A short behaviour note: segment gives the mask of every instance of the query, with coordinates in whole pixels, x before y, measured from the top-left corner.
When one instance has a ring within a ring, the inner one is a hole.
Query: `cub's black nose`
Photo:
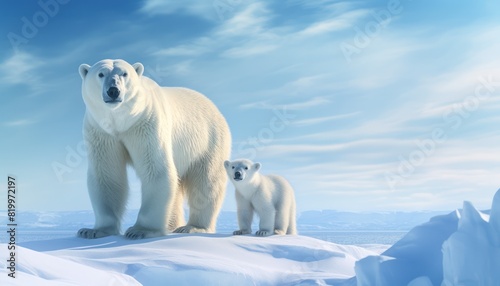
[[[116,87],[110,87],[107,92],[107,94],[110,98],[114,99],[118,98],[118,97],[120,94],[120,92],[118,88]]]
[[[235,178],[241,178],[241,174],[242,176],[241,172],[237,171],[236,173],[235,171]]]

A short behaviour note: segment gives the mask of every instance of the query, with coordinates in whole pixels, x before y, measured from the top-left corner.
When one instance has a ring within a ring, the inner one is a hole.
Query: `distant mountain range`
[[[415,226],[427,221],[433,216],[445,214],[450,212],[442,211],[402,212],[349,212],[330,210],[324,210],[320,211],[305,211],[300,214],[297,222],[299,231],[404,231],[409,230]],[[61,230],[76,230],[82,227],[92,227],[94,223],[94,216],[92,211],[72,211],[70,212],[18,212],[16,218],[19,231],[26,230],[54,229]],[[231,231],[237,229],[237,219],[236,212],[228,211],[224,211],[220,213],[217,224],[218,231]],[[123,221],[124,228],[133,224],[137,215],[137,210],[127,212]],[[3,226],[7,224],[7,217],[5,212],[0,212],[0,220]],[[254,219],[254,229],[257,229],[257,225],[258,219]]]

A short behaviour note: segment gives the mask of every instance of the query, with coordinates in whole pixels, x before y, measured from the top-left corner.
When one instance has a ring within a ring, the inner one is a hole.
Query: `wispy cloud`
[[[8,121],[3,123],[4,126],[11,127],[18,127],[30,125],[34,124],[38,121],[36,121],[32,119],[18,119],[20,120]]]
[[[366,160],[375,155],[382,157],[393,151],[395,149],[400,149],[412,143],[412,141],[407,139],[389,139],[385,138],[377,139],[372,138],[368,139],[349,140],[335,143],[319,143],[314,144],[313,142],[305,143],[272,144],[259,148],[259,155],[271,158],[278,156],[285,156],[289,158],[293,158],[301,154],[310,154],[312,159],[316,157],[312,154],[332,154],[335,152],[342,151],[344,155],[347,154],[360,154],[362,153]],[[329,141],[333,142],[334,140]]]
[[[207,44],[209,44],[210,40],[206,38],[199,38],[196,43],[190,44],[183,44],[178,46],[162,49],[153,53],[156,55],[163,56],[170,56],[174,57],[185,56],[193,57],[198,56],[208,51]]]
[[[240,58],[258,55],[275,50],[278,46],[275,41],[277,37],[274,33],[271,27],[268,26],[272,16],[266,6],[263,2],[253,2],[249,4],[241,3],[239,9],[234,11],[233,16],[220,23],[217,23],[214,29],[209,34],[179,45],[162,49],[153,53],[153,55],[161,57],[166,56],[176,56],[197,57],[210,52],[219,52],[222,57],[229,58]],[[164,12],[176,11],[187,5],[181,4],[166,5],[169,7]],[[191,14],[196,14],[207,9],[206,4],[200,5],[196,8],[191,8]],[[164,2],[152,0],[148,5],[152,7],[155,5],[164,6]],[[233,45],[235,41],[239,42],[237,46]]]
[[[342,114],[330,116],[326,116],[311,118],[299,120],[294,120],[291,124],[298,126],[307,126],[312,125],[319,124],[336,120],[341,119],[351,118],[352,117],[360,114],[360,112],[351,112],[353,113]]]
[[[174,1],[152,0],[146,0],[142,6],[141,11],[152,15],[170,15],[176,13],[182,13],[199,17],[212,20],[216,19],[216,11],[213,5],[213,1],[202,1],[192,0]]]
[[[303,91],[305,90],[309,91],[320,88],[326,85],[334,85],[330,82],[335,79],[334,75],[327,73],[323,73],[325,74],[308,75],[300,77],[294,80],[287,83],[282,88],[290,91],[290,92],[299,90]]]
[[[329,99],[322,97],[315,97],[305,101],[292,103],[282,104],[270,104],[269,101],[261,101],[240,105],[240,108],[247,109],[253,108],[262,109],[277,109],[284,108],[288,110],[298,110],[312,107],[330,103]]]
[[[312,24],[303,30],[299,32],[299,35],[306,36],[311,36],[328,33],[349,28],[353,26],[353,24],[358,23],[360,19],[368,15],[369,11],[364,9],[358,10],[351,11],[335,16],[331,19],[326,19]]]
[[[237,13],[231,18],[227,20],[217,29],[216,34],[219,37],[238,37],[261,36],[269,23],[272,15],[263,2],[253,2]]]
[[[40,76],[36,74],[36,70],[44,64],[42,60],[28,53],[24,52],[15,52],[12,56],[7,58],[0,65],[0,81],[7,84],[20,84],[31,85],[40,83]]]
[[[285,105],[287,109],[296,110],[314,107],[317,106],[330,103],[330,100],[324,97],[315,97],[311,99],[306,101],[293,103]]]
[[[253,56],[266,53],[274,50],[278,47],[276,45],[272,45],[268,44],[260,45],[250,44],[252,45],[248,45],[240,47],[232,48],[227,50],[222,53],[222,56],[232,58],[239,58],[244,57]]]

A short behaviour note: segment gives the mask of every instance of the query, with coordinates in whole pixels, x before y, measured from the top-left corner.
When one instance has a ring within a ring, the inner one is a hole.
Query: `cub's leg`
[[[276,211],[275,224],[274,234],[282,235],[286,234],[287,230],[289,226],[289,219],[290,217],[289,210],[280,209]]]
[[[259,229],[256,233],[257,236],[268,236],[274,234],[276,210],[274,208],[270,203],[269,205],[263,206],[259,209],[257,209],[260,218]]]
[[[254,211],[252,206],[250,202],[244,199],[238,191],[236,191],[237,212],[238,222],[240,229],[233,232],[233,235],[242,235],[251,233],[251,226],[253,218]]]

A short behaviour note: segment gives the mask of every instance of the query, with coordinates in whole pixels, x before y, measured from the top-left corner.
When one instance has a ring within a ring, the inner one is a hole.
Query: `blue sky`
[[[294,0],[100,1],[41,0],[42,6],[35,1],[11,1],[0,9],[0,133],[0,174],[15,174],[19,180],[18,209],[23,210],[82,210],[91,208],[86,189],[86,160],[82,144],[82,121],[85,107],[81,97],[81,81],[77,69],[81,63],[92,64],[104,58],[121,58],[131,62],[142,62],[146,68],[145,74],[163,85],[189,87],[204,93],[218,106],[230,125],[233,137],[233,158],[248,157],[263,164],[262,172],[280,174],[289,179],[295,188],[299,210],[332,209],[359,211],[382,210],[450,210],[460,207],[463,200],[469,200],[481,208],[489,208],[491,198],[500,185],[500,4],[493,1],[364,1]],[[132,171],[130,208],[138,208],[140,184]],[[235,210],[233,187],[229,186],[223,210]]]

